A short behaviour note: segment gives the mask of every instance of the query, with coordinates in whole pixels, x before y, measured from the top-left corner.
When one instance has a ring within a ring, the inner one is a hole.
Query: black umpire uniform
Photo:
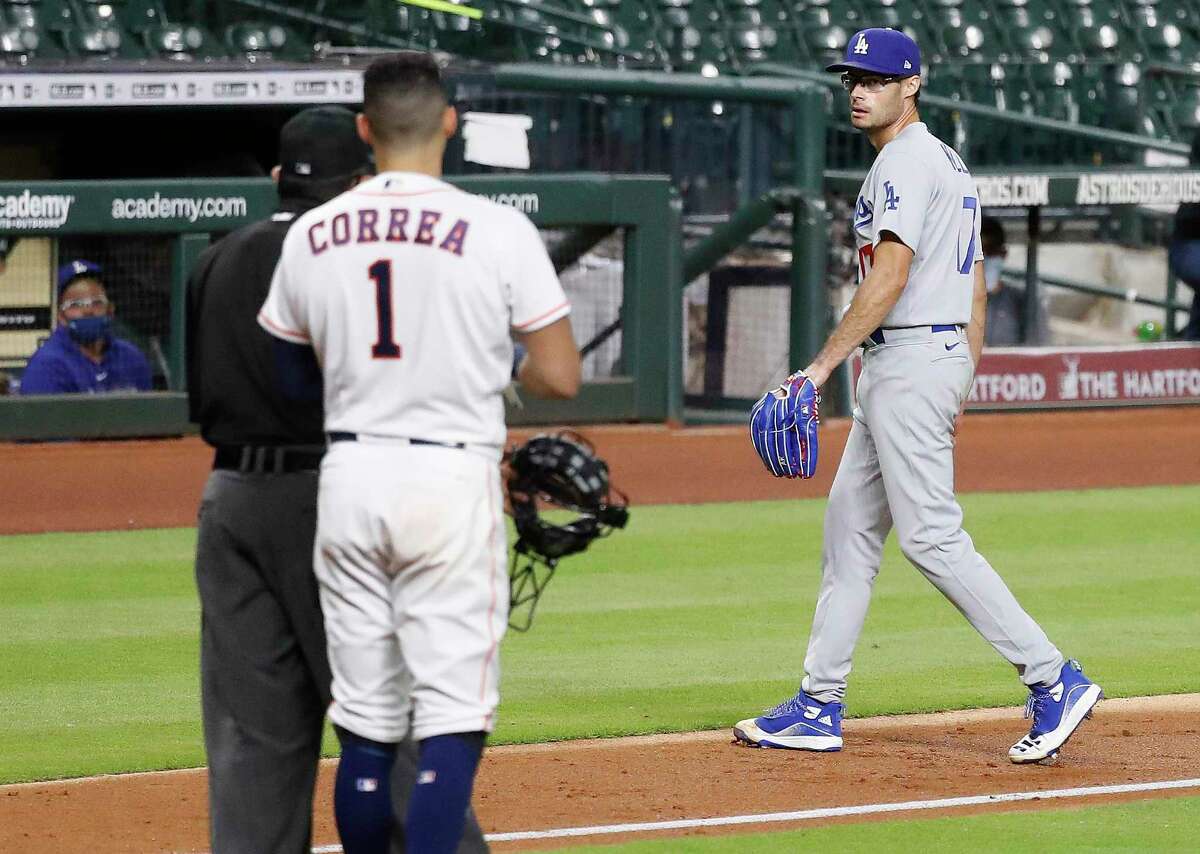
[[[196,576],[201,605],[201,686],[205,744],[209,767],[210,831],[213,854],[308,854],[311,849],[312,797],[331,680],[312,556],[316,522],[318,471],[325,444],[321,402],[291,400],[280,392],[272,341],[256,322],[288,229],[297,216],[346,190],[372,170],[369,148],[357,137],[353,113],[337,106],[307,109],[284,124],[280,137],[279,210],[269,219],[237,230],[204,251],[189,279],[187,299],[187,367],[190,418],[216,453],[199,511]],[[403,819],[416,768],[415,746],[398,754],[392,781],[398,832],[392,849],[403,852]],[[488,851],[478,824],[470,814],[460,852]]]

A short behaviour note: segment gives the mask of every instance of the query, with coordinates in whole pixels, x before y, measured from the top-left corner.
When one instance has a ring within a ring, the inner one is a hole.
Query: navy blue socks
[[[482,732],[432,736],[421,742],[417,778],[409,805],[405,827],[406,849],[409,854],[454,854],[463,833],[466,813],[470,803],[474,777],[482,752],[486,735]],[[347,846],[345,854],[358,854]]]
[[[336,777],[334,798],[335,818],[345,854],[388,854],[393,822],[390,788],[390,774],[396,751],[396,745],[377,742],[358,736],[340,727],[335,727],[341,746],[341,758]]]

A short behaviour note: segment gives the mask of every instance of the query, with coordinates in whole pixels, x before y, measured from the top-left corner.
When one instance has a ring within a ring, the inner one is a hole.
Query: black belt
[[[390,443],[429,446],[436,446],[457,449],[465,449],[465,443],[459,442],[447,442],[407,437],[379,437],[380,442],[386,444]],[[332,431],[326,434],[330,443],[341,442],[359,442],[359,436],[356,432]]]
[[[244,445],[223,445],[217,447],[212,468],[222,470],[230,470],[251,474],[280,474],[319,470],[324,448],[317,446],[266,446]]]
[[[869,339],[879,346],[886,343],[885,333],[887,329],[880,326],[870,333]],[[953,332],[959,330],[960,324],[937,324],[928,327],[932,333],[945,332]],[[911,328],[915,329],[924,328],[920,325],[910,327],[896,327],[908,329]]]

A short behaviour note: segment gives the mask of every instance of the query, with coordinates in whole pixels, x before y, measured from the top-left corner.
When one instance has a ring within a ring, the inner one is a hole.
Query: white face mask
[[[1001,281],[1001,273],[1003,268],[1004,258],[1000,256],[993,256],[983,258],[983,269],[986,289],[988,293],[995,293],[999,288]]]

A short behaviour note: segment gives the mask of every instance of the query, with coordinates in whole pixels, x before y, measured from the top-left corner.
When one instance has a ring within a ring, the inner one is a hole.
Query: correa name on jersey
[[[416,215],[410,208],[393,207],[384,221],[376,208],[362,208],[353,212],[341,212],[330,218],[316,220],[308,226],[308,243],[313,255],[319,255],[333,247],[355,244],[387,242],[426,245],[461,256],[470,225],[467,220],[458,219],[448,228],[441,224],[442,212],[422,208]]]

